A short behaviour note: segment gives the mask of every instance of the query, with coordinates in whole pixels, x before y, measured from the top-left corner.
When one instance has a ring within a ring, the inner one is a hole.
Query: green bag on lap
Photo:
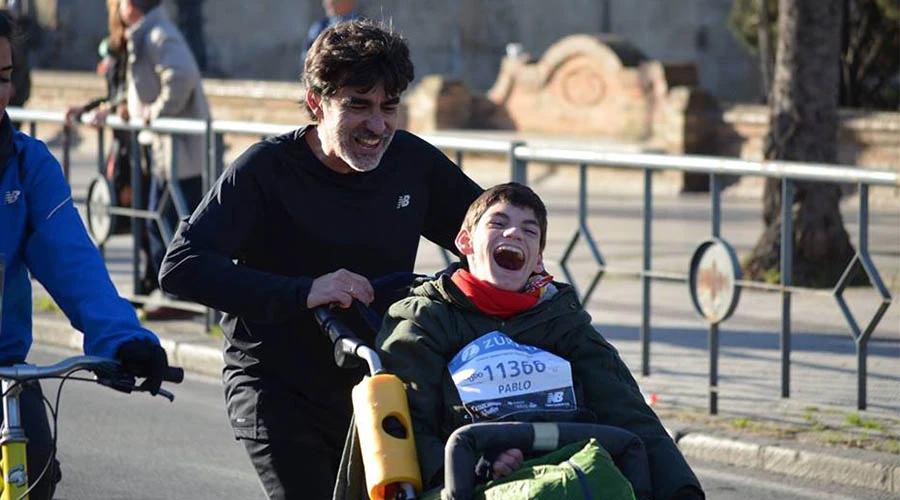
[[[571,444],[548,454],[524,462],[521,468],[506,477],[476,487],[474,498],[478,500],[513,500],[540,499],[557,500],[561,499],[634,500],[635,496],[630,483],[616,466],[607,451],[593,439]],[[438,490],[423,497],[427,499],[440,499]]]

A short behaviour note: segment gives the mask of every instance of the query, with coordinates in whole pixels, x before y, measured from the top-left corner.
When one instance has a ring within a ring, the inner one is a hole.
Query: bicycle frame
[[[24,430],[21,425],[19,401],[19,396],[23,389],[22,385],[9,379],[3,379],[0,383],[3,395],[2,404],[4,419],[0,434],[0,450],[2,450],[2,459],[0,459],[0,470],[3,474],[0,478],[0,500],[11,500],[28,499],[26,493],[29,487],[27,469],[26,438]]]
[[[20,398],[27,382],[44,378],[66,378],[76,371],[85,370],[92,372],[96,377],[96,383],[124,393],[147,391],[136,385],[134,376],[124,371],[118,361],[101,357],[84,355],[70,357],[50,366],[38,366],[22,364],[0,367],[0,388],[2,395],[3,423],[0,432],[0,500],[28,500],[28,482],[26,445],[28,441],[21,421]],[[180,383],[184,377],[183,368],[169,366],[163,377],[164,382]],[[0,326],[2,326],[2,306],[4,293],[5,265],[5,255],[0,254]],[[174,395],[161,387],[155,394],[173,402]],[[40,480],[52,480],[47,477]]]
[[[0,500],[15,500],[22,499],[27,500],[26,492],[28,488],[27,461],[26,447],[27,439],[21,424],[19,397],[22,391],[22,385],[8,379],[1,379],[0,386],[2,393],[2,409],[4,418],[0,434],[0,473]],[[2,313],[5,277],[5,256],[0,254],[0,325],[2,325]]]

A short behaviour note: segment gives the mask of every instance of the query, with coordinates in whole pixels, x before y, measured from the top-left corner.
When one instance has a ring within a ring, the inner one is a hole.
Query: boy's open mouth
[[[494,250],[493,257],[496,263],[502,268],[510,270],[517,271],[523,268],[525,264],[525,255],[523,251],[517,248],[505,245],[501,245]]]

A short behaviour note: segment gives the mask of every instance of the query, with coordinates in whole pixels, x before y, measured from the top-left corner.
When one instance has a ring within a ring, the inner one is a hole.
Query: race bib
[[[448,369],[463,404],[474,420],[496,420],[515,413],[527,411],[571,411],[577,409],[570,363],[562,358],[539,348],[518,343],[499,331],[493,331],[469,343],[448,363]]]

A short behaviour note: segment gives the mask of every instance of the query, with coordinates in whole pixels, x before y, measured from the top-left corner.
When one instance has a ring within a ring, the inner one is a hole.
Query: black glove
[[[135,376],[145,378],[144,382],[138,387],[142,390],[146,390],[153,395],[157,395],[168,368],[166,351],[159,345],[146,340],[137,339],[126,342],[119,347],[116,356],[126,372]]]

